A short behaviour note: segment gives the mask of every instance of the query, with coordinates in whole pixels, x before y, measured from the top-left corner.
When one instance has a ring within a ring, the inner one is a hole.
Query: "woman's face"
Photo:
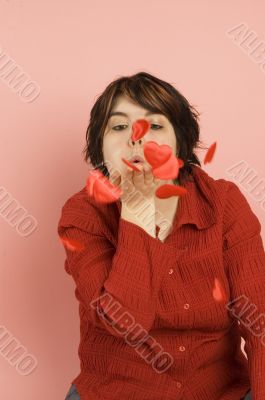
[[[144,144],[148,141],[154,141],[159,144],[165,144],[172,147],[173,154],[176,154],[176,138],[173,127],[169,120],[162,114],[148,114],[148,110],[133,102],[131,99],[124,95],[118,97],[115,105],[113,108],[104,133],[103,142],[103,156],[109,172],[117,170],[122,174],[127,168],[121,158],[122,157],[128,160],[135,154],[141,155],[144,159]],[[139,119],[146,119],[151,123],[150,128],[143,138],[142,136],[141,143],[137,140],[134,145],[131,138],[132,132],[132,124]],[[116,115],[111,115],[115,113],[120,113]]]

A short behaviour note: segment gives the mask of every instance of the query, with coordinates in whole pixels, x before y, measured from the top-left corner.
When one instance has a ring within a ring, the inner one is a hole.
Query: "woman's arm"
[[[261,225],[257,217],[251,209],[246,199],[235,183],[231,182],[227,194],[224,213],[224,239],[223,243],[224,249],[224,264],[230,284],[232,307],[229,306],[234,317],[240,321],[240,329],[243,337],[246,343],[244,349],[248,357],[249,369],[249,374],[251,382],[251,388],[253,395],[253,400],[265,400],[265,387],[264,383],[265,375],[265,255],[261,235]]]
[[[77,213],[74,201],[68,200],[64,206],[58,228],[58,234],[62,237],[76,240],[84,245],[84,251],[71,251],[65,246],[66,255],[65,266],[66,271],[72,276],[76,284],[76,295],[86,308],[88,318],[94,325],[106,330],[116,337],[122,336],[122,325],[124,328],[138,324],[147,332],[151,329],[155,316],[155,306],[156,296],[159,290],[161,281],[167,270],[163,265],[167,263],[167,256],[163,251],[163,244],[151,236],[141,227],[120,217],[116,249],[103,233],[95,209],[85,202],[86,206],[82,213]],[[105,320],[115,321],[123,314],[125,314],[114,327]],[[114,306],[115,315],[109,310],[110,306]],[[106,319],[103,318],[103,311],[106,315]]]

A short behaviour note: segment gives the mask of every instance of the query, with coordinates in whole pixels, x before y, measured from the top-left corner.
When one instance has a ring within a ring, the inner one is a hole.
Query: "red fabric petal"
[[[224,301],[226,301],[226,293],[219,279],[215,278],[215,285],[213,289],[213,296],[215,300],[219,302]]]
[[[89,197],[93,197],[96,202],[105,204],[114,202],[118,200],[123,193],[121,189],[115,185],[110,182],[99,170],[93,170],[89,175],[87,179],[86,186],[87,193]]]
[[[218,143],[214,142],[209,148],[205,156],[204,160],[204,164],[211,162],[215,153],[216,148],[216,144]]]
[[[145,143],[144,148],[144,154],[147,161],[153,168],[157,168],[163,164],[171,157],[172,153],[172,148],[169,146],[164,144],[162,145],[157,144],[155,141],[149,141]]]
[[[94,183],[97,178],[99,175],[97,170],[92,170],[94,171],[89,174],[89,179],[87,179],[86,186],[87,193],[89,197],[93,197],[93,189]]]
[[[182,159],[178,158],[177,159],[179,164],[179,168],[182,168],[184,165],[184,163]]]
[[[186,194],[187,193],[187,189],[181,186],[172,184],[165,184],[163,185],[162,185],[156,190],[155,195],[159,198],[168,198],[174,196],[182,196]]]
[[[175,156],[171,153],[171,157],[162,165],[156,168],[153,168],[153,175],[157,178],[166,180],[171,179],[176,179],[179,173],[179,165],[178,161]]]
[[[135,171],[140,172],[141,170],[137,168],[134,164],[129,162],[129,161],[122,157],[123,158],[121,158],[123,162]]]
[[[69,249],[69,250],[74,251],[80,251],[84,249],[84,245],[76,240],[60,236],[59,238],[63,245]]]
[[[132,126],[133,133],[131,137],[133,141],[139,140],[140,139],[146,134],[150,127],[150,122],[144,119],[139,119],[135,121]]]

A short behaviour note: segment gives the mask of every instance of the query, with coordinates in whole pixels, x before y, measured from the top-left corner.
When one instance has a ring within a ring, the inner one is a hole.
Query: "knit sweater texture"
[[[197,165],[193,165],[189,181],[182,184],[188,192],[179,198],[178,204],[171,231],[164,241],[153,237],[138,225],[121,218],[121,201],[101,205],[88,196],[85,186],[65,201],[58,224],[58,233],[60,237],[76,240],[84,245],[83,251],[74,251],[65,246],[65,270],[75,281],[75,295],[79,305],[80,327],[80,344],[78,350],[80,362],[80,372],[72,381],[76,386],[82,400],[239,400],[251,387],[253,400],[265,400],[265,255],[261,234],[261,224],[237,184],[223,178],[215,179]],[[241,349],[241,336],[245,341],[246,358]]]

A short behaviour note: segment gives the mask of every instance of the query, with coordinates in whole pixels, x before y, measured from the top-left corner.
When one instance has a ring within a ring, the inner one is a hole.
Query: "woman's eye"
[[[159,128],[155,128],[155,130],[162,129],[162,126],[157,124],[151,124],[151,126],[155,126]]]
[[[151,127],[157,127],[153,129],[158,130],[164,128],[160,125],[156,124],[151,124]],[[118,126],[114,126],[113,129],[116,130],[122,130],[118,128],[123,127],[127,127],[127,125],[116,125]]]
[[[116,130],[120,130],[122,129],[117,129],[115,128],[123,127],[127,127],[127,125],[116,125],[118,126],[114,126],[113,129]]]

